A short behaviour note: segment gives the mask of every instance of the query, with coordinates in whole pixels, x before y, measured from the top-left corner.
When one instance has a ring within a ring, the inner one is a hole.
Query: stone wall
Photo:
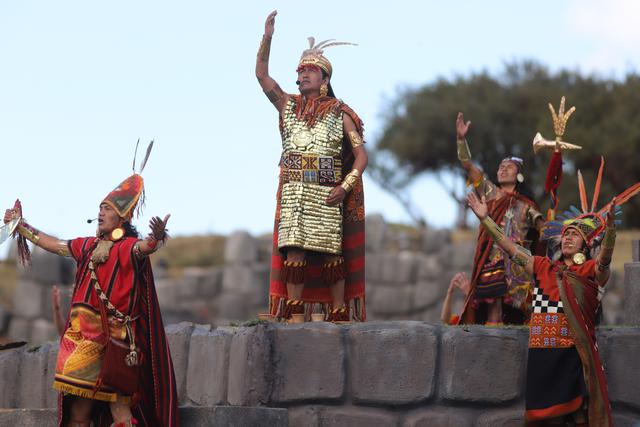
[[[446,327],[413,320],[342,325],[321,322],[298,325],[263,324],[251,327],[212,327],[184,322],[167,328],[182,407],[211,407],[219,405],[287,408],[290,426],[408,427],[429,426],[521,426],[523,416],[527,336],[527,328]],[[605,366],[616,426],[632,426],[640,422],[640,395],[637,391],[640,375],[640,328],[600,328],[597,338]],[[0,408],[50,408],[55,406],[55,394],[49,389],[58,345],[46,344],[41,347],[0,352]]]
[[[440,316],[441,305],[450,279],[458,271],[470,271],[475,248],[473,233],[465,239],[456,238],[455,234],[447,230],[399,228],[388,225],[380,215],[367,216],[366,257],[366,304],[368,320],[413,320],[437,322]],[[156,286],[165,324],[187,321],[217,325],[227,325],[248,320],[267,310],[271,240],[269,236],[258,238],[239,230],[226,238],[225,265],[206,268],[186,268],[180,277],[171,277],[159,266],[155,267]],[[55,256],[35,248],[32,267],[20,270],[9,329],[9,338],[36,343],[54,339],[57,334],[52,322],[51,311],[51,285],[57,284],[68,290],[73,282],[73,264],[70,260]],[[604,305],[605,324],[623,324],[622,278],[614,272],[608,285]],[[640,283],[640,267],[631,265],[627,273],[632,283]],[[453,305],[455,313],[462,307],[462,297],[457,294]],[[640,316],[631,309],[626,315],[636,317],[636,325],[640,325]],[[65,290],[63,306],[66,310],[69,293]],[[627,290],[631,298],[635,295],[631,284]],[[634,307],[640,306],[640,301],[633,300]]]

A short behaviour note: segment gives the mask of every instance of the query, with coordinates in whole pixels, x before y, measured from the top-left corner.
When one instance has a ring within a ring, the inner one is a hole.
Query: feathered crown
[[[358,45],[353,43],[336,41],[332,39],[325,40],[316,44],[314,37],[308,37],[309,44],[309,48],[303,51],[298,67],[299,68],[304,65],[316,65],[326,72],[330,78],[332,74],[332,67],[329,61],[323,54],[325,48],[342,45]]]
[[[133,216],[134,212],[137,206],[139,214],[145,203],[144,181],[141,174],[149,158],[153,145],[153,141],[151,141],[146,151],[145,156],[137,173],[135,171],[135,165],[139,140],[138,140],[132,168],[134,173],[122,182],[103,199],[102,203],[106,203],[116,210],[119,216],[126,220],[130,220]]]
[[[587,198],[586,189],[583,177],[580,171],[578,171],[578,183],[581,206],[581,209],[572,206],[566,211],[559,215],[553,220],[547,222],[544,227],[543,238],[549,240],[554,243],[559,244],[560,239],[566,230],[570,228],[574,228],[580,233],[590,250],[599,245],[604,234],[610,202],[600,209],[596,210],[600,192],[604,166],[604,158],[601,156],[601,162],[597,178],[591,205],[589,206]],[[640,183],[636,183],[621,193],[616,198],[616,204],[615,217],[621,215],[622,211],[620,206],[640,192]],[[621,221],[615,219],[615,224],[619,224]]]

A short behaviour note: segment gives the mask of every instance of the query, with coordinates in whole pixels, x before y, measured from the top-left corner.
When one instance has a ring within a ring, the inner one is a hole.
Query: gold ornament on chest
[[[572,258],[574,264],[579,265],[580,265],[584,264],[586,260],[586,256],[584,253],[580,252],[579,252],[575,254],[574,254]]]
[[[305,148],[313,142],[314,138],[314,134],[310,130],[306,129],[301,129],[294,132],[291,138],[291,143],[297,148]]]

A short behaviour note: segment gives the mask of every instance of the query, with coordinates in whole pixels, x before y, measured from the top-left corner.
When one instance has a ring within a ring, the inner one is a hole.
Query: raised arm
[[[614,197],[611,201],[607,215],[605,233],[601,244],[601,248],[596,259],[596,280],[600,286],[604,286],[608,280],[610,275],[610,265],[615,244],[616,235],[615,220],[616,198]]]
[[[478,198],[475,192],[470,192],[467,197],[468,205],[480,220],[487,233],[491,236],[496,244],[510,257],[512,261],[522,266],[529,275],[533,275],[534,257],[523,248],[505,237],[503,230],[488,216],[488,210],[485,198]]]
[[[146,238],[137,242],[134,247],[134,253],[139,258],[143,258],[158,250],[168,237],[166,226],[171,214],[167,214],[163,220],[156,216],[152,218],[149,223],[151,231]]]
[[[460,161],[462,166],[467,173],[467,177],[469,182],[474,184],[476,190],[483,180],[483,173],[477,166],[472,163],[471,159],[471,155],[468,144],[466,140],[466,135],[471,124],[471,120],[465,123],[463,113],[459,112],[456,119],[456,140],[458,158]]]
[[[52,253],[62,256],[70,256],[68,245],[68,241],[59,239],[53,236],[51,236],[39,230],[27,223],[27,221],[23,218],[21,202],[17,199],[13,208],[5,211],[4,220],[5,224],[15,218],[22,218],[16,232],[34,244]]]
[[[288,95],[283,91],[275,80],[269,76],[268,68],[271,42],[275,27],[275,17],[278,11],[273,11],[268,16],[265,23],[265,30],[256,59],[256,77],[266,96],[278,111],[282,112],[288,100]]]

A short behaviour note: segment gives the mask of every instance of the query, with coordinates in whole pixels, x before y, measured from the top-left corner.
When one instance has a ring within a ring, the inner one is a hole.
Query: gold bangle
[[[347,193],[351,191],[356,184],[358,179],[360,175],[360,173],[357,169],[353,169],[346,175],[343,181],[340,185]]]
[[[59,240],[58,239],[57,245],[58,243],[58,247],[56,253],[61,256],[70,257],[71,255],[69,250],[68,243],[67,241]]]
[[[493,219],[488,216],[481,220],[481,223],[489,235],[493,238],[495,242],[499,242],[505,239],[504,231],[495,223]]]
[[[601,247],[604,249],[609,249],[613,250],[614,246],[615,246],[616,234],[616,228],[607,226],[605,229],[605,233],[603,238]]]
[[[37,246],[40,239],[38,230],[31,226],[23,219],[18,227],[18,231],[21,235]]]
[[[457,142],[457,151],[458,159],[462,162],[471,160],[471,154],[466,139],[461,140],[457,138],[456,144]]]

